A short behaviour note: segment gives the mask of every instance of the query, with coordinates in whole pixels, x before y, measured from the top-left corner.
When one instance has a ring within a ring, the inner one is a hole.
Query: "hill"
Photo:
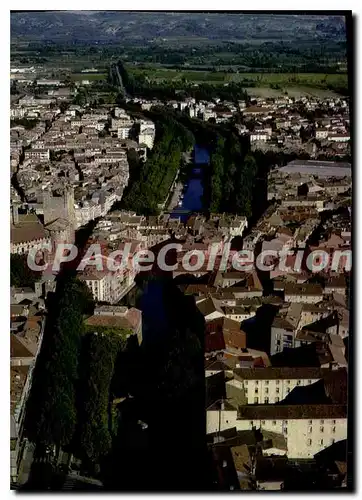
[[[59,11],[31,12],[11,12],[11,31],[12,41],[18,40],[69,41],[75,42],[86,41],[105,43],[127,42],[131,43],[170,42],[182,39],[185,44],[190,39],[194,41],[230,41],[262,43],[268,41],[320,42],[325,40],[346,41],[344,16],[291,15],[281,14],[272,15],[268,14],[209,13],[135,12],[103,11]]]

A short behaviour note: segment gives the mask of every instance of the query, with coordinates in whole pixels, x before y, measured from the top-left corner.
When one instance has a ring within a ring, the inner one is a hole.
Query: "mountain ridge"
[[[78,11],[55,11],[31,12],[11,12],[11,39],[54,41],[75,40],[116,43],[141,39],[147,43],[170,38],[180,38],[189,37],[197,39],[217,40],[224,41],[230,38],[241,41],[259,40],[268,41],[282,40],[286,41],[305,40],[323,41],[324,39],[345,40],[345,22],[343,16],[327,16],[291,14],[261,14],[172,12]]]

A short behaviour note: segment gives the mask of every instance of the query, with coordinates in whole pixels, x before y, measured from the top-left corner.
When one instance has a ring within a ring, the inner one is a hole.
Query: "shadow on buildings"
[[[204,366],[204,319],[195,304],[194,299],[183,294],[172,279],[172,272],[163,272],[155,266],[151,273],[143,277],[138,284],[144,288],[140,303],[143,325],[143,340],[134,359],[133,366],[127,365],[128,386],[121,389],[123,399],[118,406],[119,415],[118,426],[112,452],[104,464],[102,478],[106,489],[113,490],[140,491],[200,491],[209,489],[207,463]],[[123,360],[119,360],[114,379],[121,377]]]

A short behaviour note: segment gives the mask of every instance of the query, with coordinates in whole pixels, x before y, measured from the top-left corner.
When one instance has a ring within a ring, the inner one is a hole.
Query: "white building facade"
[[[296,405],[292,406],[263,406],[253,407],[249,406],[239,407],[241,411],[233,410],[215,410],[207,411],[207,434],[236,427],[237,431],[257,429],[267,430],[283,434],[287,441],[287,457],[294,459],[305,459],[312,458],[317,453],[336,442],[347,438],[347,410],[345,405],[315,405],[301,406]]]

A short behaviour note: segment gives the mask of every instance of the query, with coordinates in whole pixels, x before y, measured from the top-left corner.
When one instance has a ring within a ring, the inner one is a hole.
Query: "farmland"
[[[95,81],[102,80],[106,79],[107,75],[104,73],[74,73],[70,75],[70,78],[74,81],[80,81],[84,80]]]
[[[300,86],[286,87],[282,89],[275,89],[268,87],[244,87],[250,97],[275,98],[279,97],[287,92],[290,97],[298,99],[304,96],[316,97],[323,98],[330,98],[339,96],[337,93],[331,90],[327,89],[323,89],[310,86],[304,86]]]
[[[231,82],[240,84],[249,90],[251,94],[259,95],[263,95],[263,91],[266,92],[270,91],[268,96],[279,95],[286,91],[299,94],[324,95],[334,95],[333,91],[339,87],[347,87],[347,74],[339,73],[334,74],[312,73],[246,73],[236,72],[231,69],[227,71],[211,71],[180,69],[174,69],[158,66],[138,66],[128,65],[127,69],[134,76],[142,75],[149,81],[158,83],[162,82],[175,84],[182,83],[192,83],[199,84],[206,83],[214,85],[224,85]]]
[[[171,69],[163,67],[148,67],[142,68],[129,65],[126,69],[135,76],[139,75],[143,75],[150,81],[163,82],[161,81],[172,82],[184,82],[184,81],[196,83],[218,83],[223,84],[227,82],[227,74],[223,72],[196,71],[188,70]]]

